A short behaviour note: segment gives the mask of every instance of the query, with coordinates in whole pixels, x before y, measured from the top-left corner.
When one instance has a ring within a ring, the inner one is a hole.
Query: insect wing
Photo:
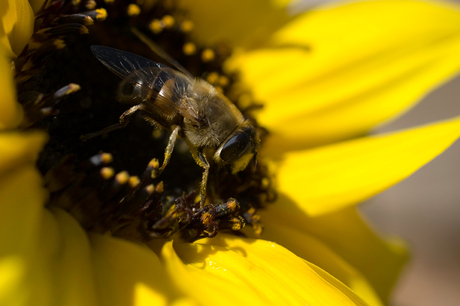
[[[102,63],[111,71],[118,76],[141,90],[143,96],[146,97],[150,95],[151,87],[157,75],[165,66],[137,55],[131,53],[108,47],[95,45],[90,47],[96,58]]]
[[[108,68],[112,72],[131,84],[140,91],[142,98],[149,99],[154,102],[155,106],[167,113],[176,112],[191,120],[196,121],[198,114],[193,105],[187,102],[185,98],[189,91],[189,87],[193,81],[189,77],[166,66],[134,54],[109,47],[94,45],[91,49],[96,58]]]

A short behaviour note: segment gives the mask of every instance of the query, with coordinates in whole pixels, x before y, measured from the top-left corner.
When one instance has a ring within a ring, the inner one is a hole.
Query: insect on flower
[[[182,73],[167,66],[147,59],[131,53],[103,46],[92,46],[91,50],[98,60],[102,62],[109,70],[123,79],[122,88],[129,83],[133,88],[132,96],[141,102],[121,114],[119,124],[108,127],[99,132],[90,134],[92,137],[127,125],[130,117],[136,111],[141,111],[145,119],[154,125],[172,131],[165,151],[163,163],[159,170],[160,174],[169,162],[177,137],[185,140],[196,163],[204,169],[200,189],[200,206],[204,207],[206,189],[210,166],[210,157],[218,167],[225,167],[228,172],[234,174],[245,169],[249,163],[257,153],[260,142],[259,136],[252,124],[248,121],[231,101],[217,91],[212,85],[201,79],[194,78],[187,72]]]

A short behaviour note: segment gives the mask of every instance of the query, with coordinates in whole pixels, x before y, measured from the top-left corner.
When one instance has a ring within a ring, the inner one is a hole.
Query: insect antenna
[[[182,66],[179,62],[175,60],[162,49],[162,48],[149,38],[138,30],[137,28],[133,27],[132,26],[131,30],[133,33],[135,35],[145,44],[155,53],[166,61],[172,66],[173,66],[183,73],[189,77],[189,78],[194,79],[194,76]]]

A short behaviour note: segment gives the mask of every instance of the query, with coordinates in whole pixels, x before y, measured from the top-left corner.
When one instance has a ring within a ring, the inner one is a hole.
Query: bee
[[[103,46],[91,46],[92,51],[96,58],[112,72],[123,79],[121,87],[128,85],[132,86],[132,95],[139,103],[121,114],[118,126],[123,127],[127,125],[130,116],[135,112],[140,111],[146,120],[154,125],[171,132],[164,155],[164,160],[159,170],[160,174],[168,164],[176,142],[178,138],[184,139],[196,163],[204,169],[200,187],[200,206],[204,207],[208,177],[210,169],[210,160],[220,167],[224,167],[228,172],[235,174],[245,169],[249,163],[257,154],[260,142],[259,135],[254,127],[230,100],[220,93],[211,85],[202,79],[194,78],[187,72],[183,73],[164,65],[131,53]],[[110,128],[102,131],[114,130]]]

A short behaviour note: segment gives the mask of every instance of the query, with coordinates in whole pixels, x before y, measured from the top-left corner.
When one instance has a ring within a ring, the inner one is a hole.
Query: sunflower
[[[187,305],[238,304],[384,305],[408,254],[403,243],[396,239],[381,239],[363,220],[355,206],[405,178],[442,152],[460,136],[460,118],[395,133],[367,136],[372,129],[407,110],[429,90],[452,77],[460,69],[460,11],[456,6],[443,3],[404,1],[350,2],[294,14],[295,7],[284,1],[140,1],[36,1],[12,0],[2,1],[1,54],[2,88],[0,153],[0,305]],[[178,147],[166,171],[157,178],[150,175],[158,169],[158,160],[144,160],[162,154],[168,135],[157,129],[152,136],[144,121],[134,118],[124,131],[81,143],[79,137],[115,122],[126,106],[104,103],[120,95],[119,81],[94,60],[88,48],[95,43],[131,50],[146,57],[150,55],[146,35],[198,77],[202,77],[226,95],[256,127],[262,140],[258,163],[234,176],[219,170],[211,174],[209,198],[236,198],[198,210],[194,191],[202,173],[186,149]]]

